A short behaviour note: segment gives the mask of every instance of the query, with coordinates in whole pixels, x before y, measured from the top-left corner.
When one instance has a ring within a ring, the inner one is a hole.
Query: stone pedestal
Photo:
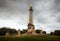
[[[10,33],[8,32],[6,32],[5,36],[8,37],[10,36]]]
[[[19,36],[17,37],[21,36],[21,32],[19,28],[17,36]]]
[[[40,33],[42,36],[43,32],[42,29]]]

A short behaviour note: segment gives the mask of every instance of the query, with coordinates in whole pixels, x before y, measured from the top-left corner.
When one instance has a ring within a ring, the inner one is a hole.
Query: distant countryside
[[[22,29],[24,30],[20,31],[20,36],[18,36],[18,30],[5,27],[1,27],[3,28],[0,28],[0,41],[60,41],[60,30],[55,30],[57,31],[52,32],[49,34],[48,34],[44,31],[43,30],[44,35],[39,34],[42,33],[40,31],[42,30],[38,30],[38,29],[34,31],[39,35],[25,35],[25,34],[27,30],[28,29]],[[7,36],[6,34],[7,32]]]

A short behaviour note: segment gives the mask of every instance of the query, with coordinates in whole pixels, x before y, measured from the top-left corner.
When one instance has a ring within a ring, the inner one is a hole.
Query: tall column
[[[33,10],[32,5],[30,5],[29,14],[29,22],[27,26],[28,26],[28,30],[27,33],[29,34],[33,34],[34,33],[34,29],[33,20]]]
[[[32,29],[30,30],[34,29],[33,20],[33,11],[32,4],[30,4],[29,14],[29,18],[28,29]]]
[[[29,14],[30,12],[29,17],[29,23],[32,24],[33,24],[33,12],[32,5],[30,5]]]

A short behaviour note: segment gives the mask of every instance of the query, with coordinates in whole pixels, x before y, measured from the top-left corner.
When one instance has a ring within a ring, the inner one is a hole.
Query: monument
[[[35,33],[35,27],[33,23],[33,11],[32,4],[30,4],[29,15],[29,22],[27,26],[28,26],[27,34],[32,35]]]

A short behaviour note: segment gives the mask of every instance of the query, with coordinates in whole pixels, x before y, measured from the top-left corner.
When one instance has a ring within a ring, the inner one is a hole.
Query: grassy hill
[[[60,41],[60,36],[21,36],[19,37],[0,37],[0,41]]]

